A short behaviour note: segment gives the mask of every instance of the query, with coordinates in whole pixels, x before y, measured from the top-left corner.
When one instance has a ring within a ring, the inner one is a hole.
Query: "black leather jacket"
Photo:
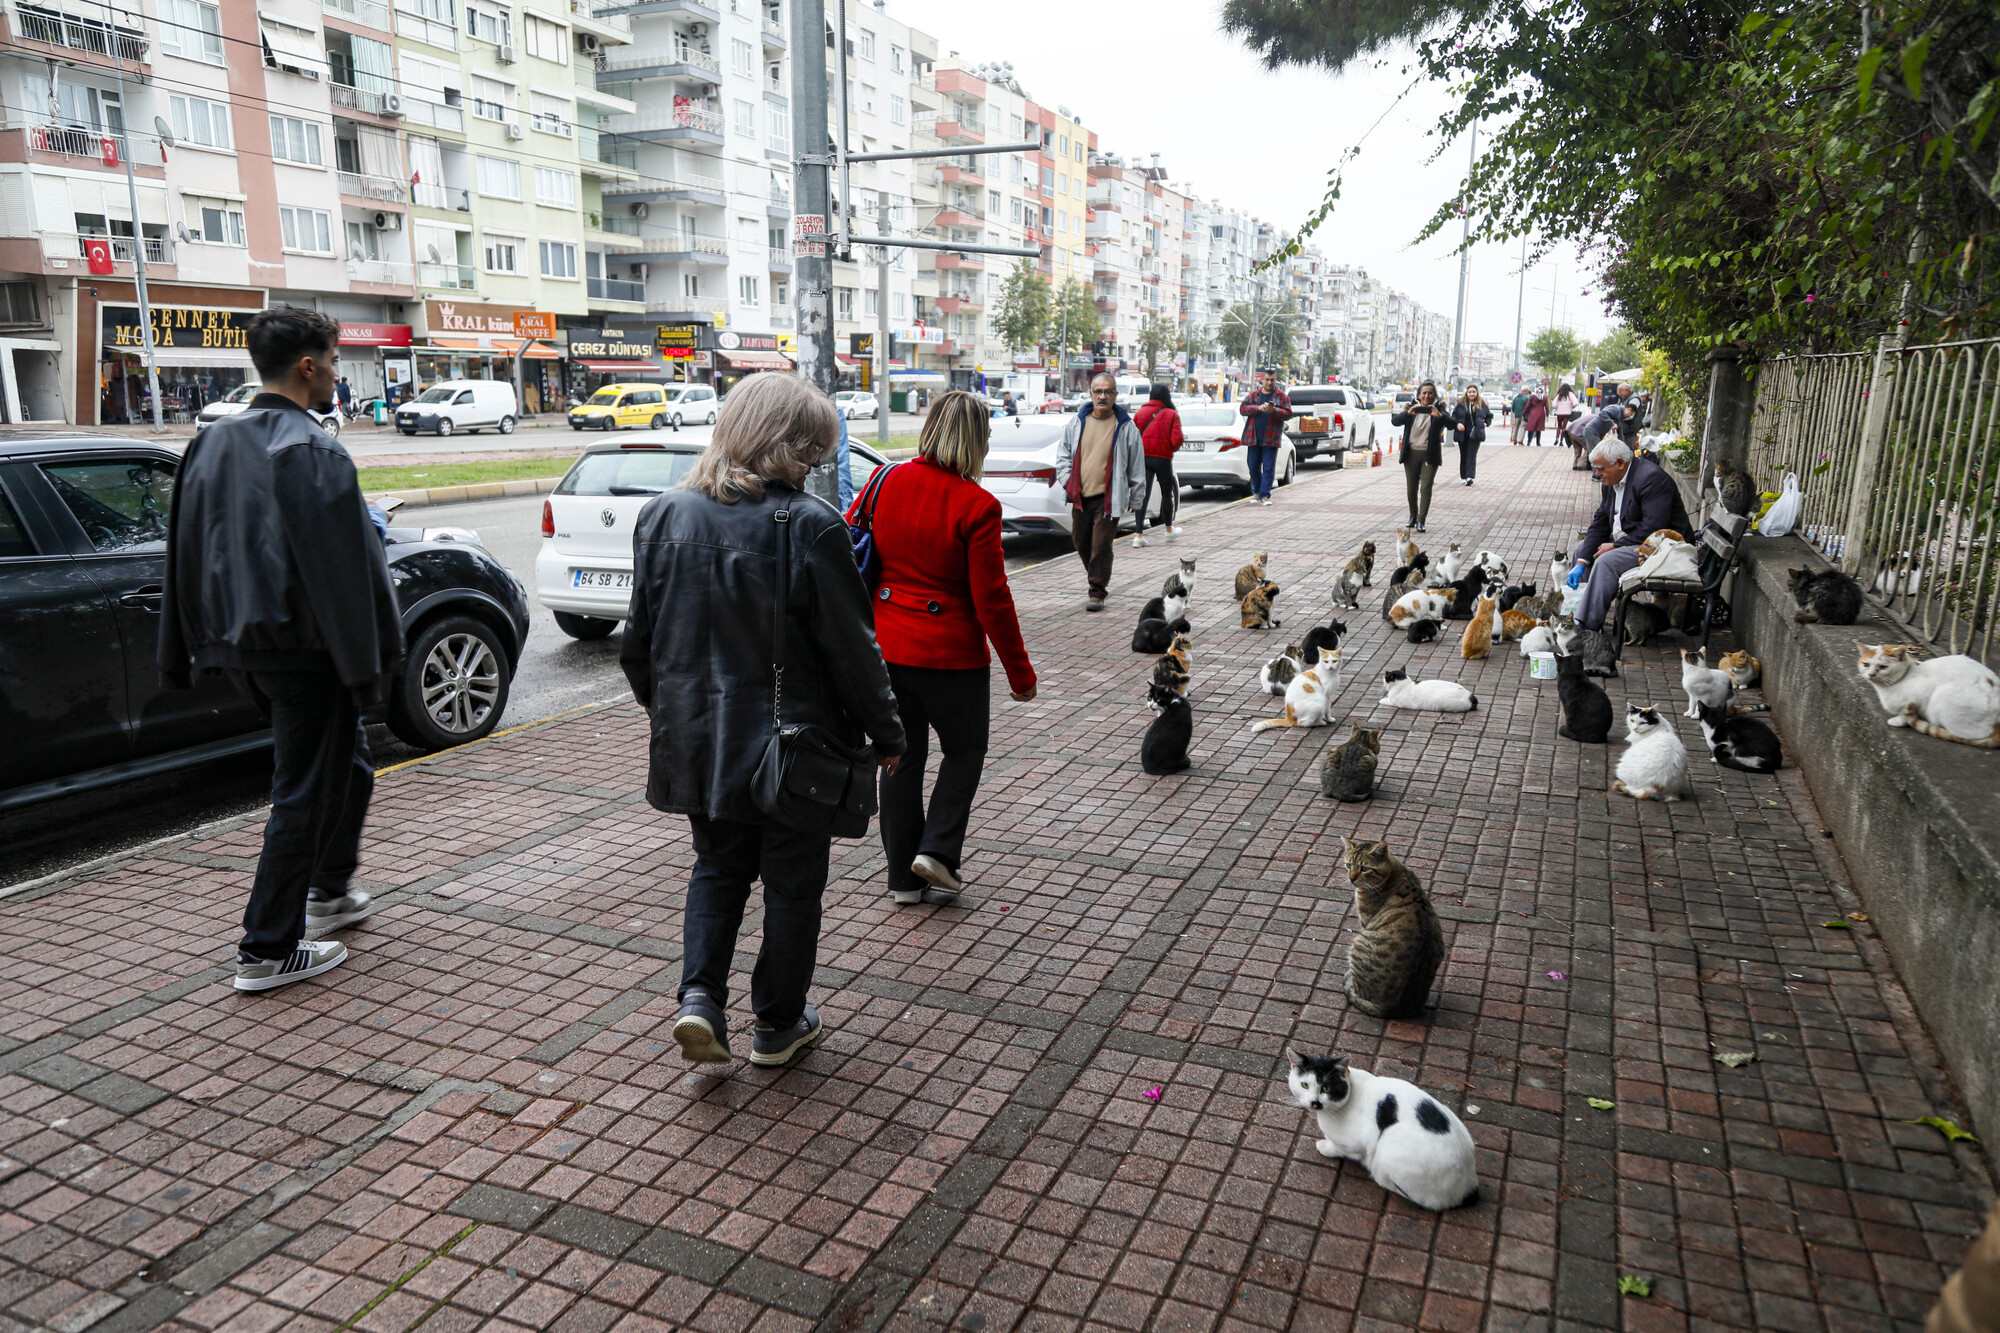
[[[873,629],[871,602],[854,562],[848,528],[834,508],[817,498],[773,482],[762,497],[726,504],[696,490],[672,490],[646,503],[634,534],[634,588],[619,659],[639,702],[649,710],[652,726],[647,800],[657,809],[751,823],[763,819],[750,798],[751,781],[772,732],[772,637],[779,507],[789,504],[791,564],[783,696],[784,721],[817,723],[856,747],[867,737],[881,756],[903,754],[906,738]]]
[[[282,395],[261,392],[242,412],[203,428],[186,449],[172,501],[156,661],[166,685],[186,688],[195,671],[332,671],[366,707],[380,701],[405,652],[397,604],[380,534],[368,516],[352,459],[304,410]]]

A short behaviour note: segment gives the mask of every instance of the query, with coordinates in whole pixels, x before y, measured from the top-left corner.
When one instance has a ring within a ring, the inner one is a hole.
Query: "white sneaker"
[[[345,962],[348,950],[339,941],[300,941],[289,957],[276,960],[262,960],[246,957],[239,953],[233,987],[240,991],[263,991],[283,986],[321,974]]]

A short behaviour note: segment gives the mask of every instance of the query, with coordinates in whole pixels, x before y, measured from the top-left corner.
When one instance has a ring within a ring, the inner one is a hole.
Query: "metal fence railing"
[[[1940,653],[1968,653],[1990,663],[1994,660],[1996,601],[2000,601],[2000,495],[2000,338],[1858,353],[1773,359],[1758,366],[1749,467],[1763,490],[1776,492],[1786,471],[1797,475],[1804,498],[1797,533],[1859,580],[1872,601]]]

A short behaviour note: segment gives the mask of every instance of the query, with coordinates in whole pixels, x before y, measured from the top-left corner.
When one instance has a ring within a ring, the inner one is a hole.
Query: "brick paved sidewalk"
[[[1084,616],[1080,573],[1065,560],[1014,577],[1043,692],[1032,706],[1000,701],[961,909],[893,909],[873,843],[839,844],[816,997],[830,1024],[825,1043],[788,1071],[687,1072],[670,1042],[688,832],[640,801],[645,733],[636,709],[620,704],[434,759],[381,782],[362,870],[390,907],[349,939],[354,959],[320,983],[245,997],[224,984],[260,820],[236,820],[0,904],[0,1327],[125,1330],[824,1329],[1916,1329],[1991,1194],[1980,1159],[1906,1119],[1957,1114],[1950,1084],[1870,930],[1820,927],[1857,906],[1796,770],[1765,777],[1700,768],[1697,801],[1660,807],[1606,792],[1615,753],[1558,741],[1556,697],[1509,651],[1461,664],[1455,641],[1410,649],[1368,607],[1352,617],[1341,704],[1354,721],[1386,724],[1383,791],[1367,805],[1321,799],[1315,765],[1336,731],[1248,734],[1278,703],[1248,686],[1283,637],[1239,630],[1226,585],[1250,552],[1268,549],[1287,630],[1304,628],[1363,535],[1388,548],[1403,481],[1394,468],[1309,475],[1267,510],[1238,505],[1198,519],[1181,542],[1119,552],[1112,614]],[[1483,1201],[1440,1218],[1389,1198],[1355,1169],[1320,1160],[1278,1077],[1286,1044],[1410,1077],[1461,1110],[1479,1145]],[[1385,836],[1432,889],[1451,946],[1429,1022],[1379,1023],[1349,1009],[1339,987],[1352,918],[1339,835]],[[1430,544],[1490,545],[1535,579],[1591,501],[1565,450],[1489,449],[1478,488],[1440,488]],[[1180,554],[1197,555],[1194,770],[1166,779],[1138,771],[1143,661],[1126,651],[1132,614]],[[1377,710],[1379,671],[1404,662],[1472,684],[1483,706],[1464,718]],[[1680,705],[1670,650],[1648,649],[1610,692]],[[1618,1295],[1621,1274],[1653,1278],[1651,1298]],[[1744,1069],[1714,1064],[1719,1051],[1757,1051]]]

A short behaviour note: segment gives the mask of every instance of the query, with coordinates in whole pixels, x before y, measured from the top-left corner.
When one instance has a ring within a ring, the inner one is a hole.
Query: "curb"
[[[561,480],[561,476],[535,479],[523,479],[416,490],[389,491],[366,494],[367,502],[376,503],[389,499],[400,499],[405,509],[551,493]]]

